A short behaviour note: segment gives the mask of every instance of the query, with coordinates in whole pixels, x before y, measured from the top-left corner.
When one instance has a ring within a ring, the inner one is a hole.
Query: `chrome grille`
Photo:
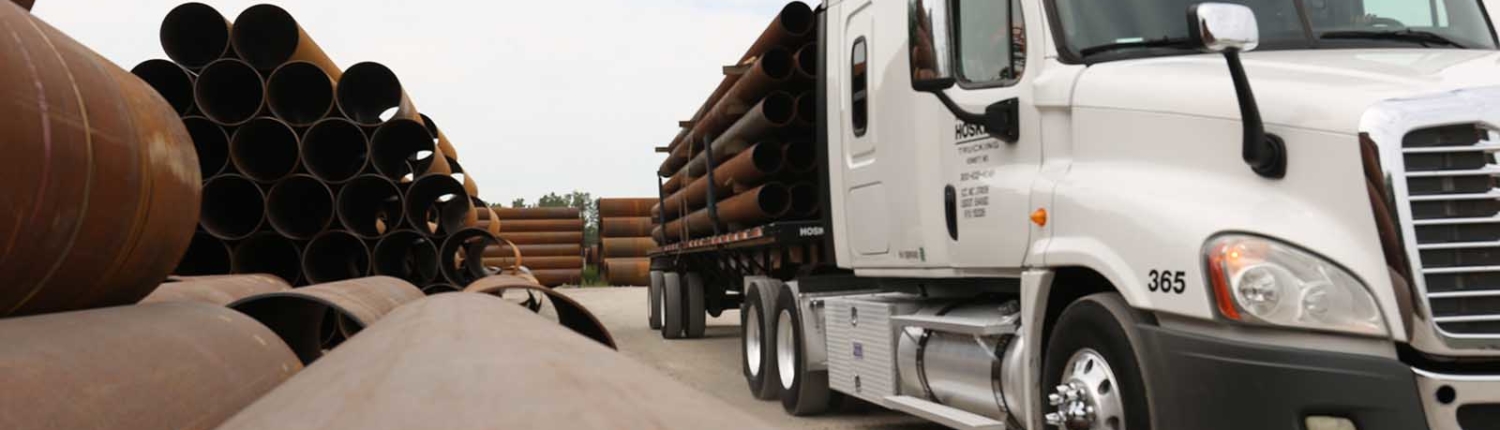
[[[1410,218],[1419,255],[1414,260],[1426,286],[1426,298],[1435,323],[1441,331],[1454,335],[1500,335],[1500,187],[1495,179],[1500,176],[1500,164],[1495,156],[1500,150],[1500,136],[1475,124],[1460,124],[1414,130],[1404,136],[1402,146]]]

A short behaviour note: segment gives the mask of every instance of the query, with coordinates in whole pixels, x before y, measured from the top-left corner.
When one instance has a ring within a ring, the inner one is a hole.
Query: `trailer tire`
[[[661,296],[664,288],[664,274],[660,271],[650,271],[650,284],[648,287],[648,323],[651,329],[656,330],[660,330],[662,326],[661,306],[662,302]]]
[[[705,301],[706,287],[700,274],[694,272],[686,274],[686,297],[684,313],[685,323],[685,337],[691,339],[703,338],[706,330],[706,318]]]
[[[685,301],[685,290],[679,272],[666,272],[664,276],[663,300],[661,305],[663,318],[661,334],[664,339],[678,339],[682,337],[685,319],[683,314]]]
[[[829,389],[828,370],[808,371],[804,326],[795,295],[790,287],[783,286],[777,298],[774,327],[778,375],[777,382],[782,390],[781,403],[788,414],[795,416],[809,416],[825,413],[841,401],[842,394]]]
[[[768,335],[770,326],[764,304],[770,302],[768,289],[760,282],[751,282],[746,287],[744,304],[741,309],[741,333],[742,369],[752,395],[761,400],[775,400],[779,394],[779,383],[775,382],[776,378],[774,347]]]
[[[1109,422],[1116,428],[1141,429],[1152,428],[1144,378],[1135,346],[1139,337],[1135,331],[1140,319],[1117,293],[1100,293],[1085,297],[1069,305],[1058,319],[1045,350],[1041,399],[1046,399],[1064,384],[1074,383],[1083,389],[1084,401],[1096,407],[1098,413],[1093,417],[1100,428],[1111,428]],[[1045,412],[1052,412],[1060,407],[1049,407]],[[1071,377],[1065,382],[1064,376],[1071,373]]]

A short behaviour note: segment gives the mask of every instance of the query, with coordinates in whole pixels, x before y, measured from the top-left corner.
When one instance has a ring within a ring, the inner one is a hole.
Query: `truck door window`
[[[858,137],[862,136],[867,132],[868,118],[868,75],[867,71],[868,53],[866,38],[860,37],[854,43],[852,50],[851,83],[850,87],[851,91],[852,109],[851,115],[854,134]]]
[[[1024,73],[1026,44],[1024,23],[1020,1],[972,0],[954,0],[953,6],[955,43],[957,56],[957,76],[961,82],[983,86],[1002,86],[1014,83]]]

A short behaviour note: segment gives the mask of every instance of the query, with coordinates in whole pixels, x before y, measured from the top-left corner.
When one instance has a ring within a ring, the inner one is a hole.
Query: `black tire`
[[[661,297],[664,286],[664,274],[660,271],[650,271],[650,284],[648,287],[648,323],[651,329],[656,330],[660,330],[662,325],[661,306],[662,301]]]
[[[808,371],[807,366],[806,343],[800,311],[791,288],[783,285],[778,295],[773,330],[778,360],[781,358],[781,348],[787,346],[782,336],[789,336],[793,352],[791,363],[777,361],[778,376],[776,382],[781,390],[781,403],[788,414],[796,416],[809,416],[825,413],[841,401],[842,394],[829,389],[828,371]]]
[[[684,316],[686,320],[684,328],[686,338],[693,339],[703,338],[706,330],[705,296],[706,292],[702,276],[697,273],[687,273],[685,282],[686,292],[685,312]]]
[[[685,290],[679,274],[675,272],[668,272],[664,274],[662,310],[663,317],[661,334],[664,339],[677,339],[682,337],[685,319],[683,315],[685,298]]]
[[[741,344],[742,370],[752,395],[758,399],[767,400],[776,399],[779,394],[779,385],[775,380],[774,343],[769,341],[768,334],[770,325],[766,315],[764,303],[767,303],[769,294],[760,282],[754,282],[746,286],[745,301],[741,309]],[[751,342],[757,342],[759,353],[752,352]]]
[[[1069,360],[1084,349],[1091,349],[1103,358],[1118,382],[1112,391],[1122,397],[1124,429],[1152,429],[1146,387],[1135,347],[1136,329],[1139,318],[1117,293],[1101,293],[1088,296],[1068,306],[1062,314],[1053,330],[1046,348],[1041,399],[1045,399],[1060,385]],[[1056,409],[1048,406],[1046,412],[1051,412]]]

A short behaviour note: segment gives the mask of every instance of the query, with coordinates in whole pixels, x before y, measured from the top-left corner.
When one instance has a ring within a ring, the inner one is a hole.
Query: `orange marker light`
[[[1033,223],[1040,227],[1045,227],[1048,222],[1048,213],[1045,208],[1039,208],[1031,214],[1030,219]]]

